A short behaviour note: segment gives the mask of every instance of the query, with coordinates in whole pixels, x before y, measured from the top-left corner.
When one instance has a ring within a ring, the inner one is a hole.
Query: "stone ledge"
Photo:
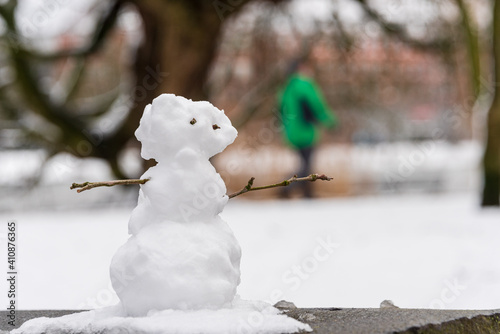
[[[292,317],[310,325],[316,334],[334,333],[339,334],[404,334],[465,333],[493,333],[498,334],[500,330],[500,310],[443,310],[409,309],[390,308],[370,309],[310,308],[283,308],[284,312]],[[27,320],[38,317],[56,317],[71,313],[80,312],[75,310],[39,310],[35,311],[16,311],[16,328]],[[0,324],[0,330],[7,331],[14,329],[7,322],[7,311],[1,311],[0,316],[2,320]]]
[[[10,331],[21,326],[25,322],[31,319],[41,317],[48,317],[50,318],[63,316],[69,314],[76,313],[84,310],[16,310],[16,319],[14,327],[8,324],[9,318],[7,318],[8,312],[6,311],[0,311],[0,320],[1,318],[0,326],[0,330],[5,331]]]
[[[395,334],[403,334],[417,333],[421,334],[434,333],[464,333],[493,333],[498,334],[500,330],[500,310],[439,310],[417,309],[403,309],[395,308],[365,309],[340,309],[336,308],[326,309],[317,308],[307,309],[283,309],[285,313],[294,318],[307,323],[311,326],[316,334],[334,333],[339,334],[384,334],[388,333]]]

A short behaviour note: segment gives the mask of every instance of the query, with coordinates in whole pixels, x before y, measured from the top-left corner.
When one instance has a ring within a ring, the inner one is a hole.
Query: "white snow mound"
[[[73,314],[57,318],[36,318],[25,323],[19,328],[10,333],[15,334],[36,334],[40,333],[55,334],[80,333],[78,334],[106,333],[121,334],[125,333],[144,334],[213,334],[251,334],[264,333],[268,334],[291,333],[302,331],[312,331],[311,327],[283,314],[277,309],[263,302],[251,301],[246,301],[235,299],[231,308],[225,308],[217,310],[198,310],[194,311],[168,310],[157,312],[150,312],[146,317],[125,317],[123,308],[119,305],[90,311]]]

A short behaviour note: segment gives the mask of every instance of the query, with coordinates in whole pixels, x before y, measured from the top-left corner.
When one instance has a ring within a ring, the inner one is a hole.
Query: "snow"
[[[238,203],[236,220],[230,204],[223,216],[229,221],[238,221],[238,225],[232,227],[243,248],[242,272],[243,276],[239,291],[243,298],[269,299],[276,294],[278,299],[290,300],[302,307],[376,307],[385,299],[393,300],[399,307],[414,308],[479,309],[498,308],[500,295],[500,266],[492,262],[492,256],[500,253],[498,240],[500,211],[494,210],[480,211],[475,194],[400,196],[308,201],[292,203],[279,201],[254,204]],[[251,228],[245,225],[251,225],[252,234],[266,237],[259,242],[259,247],[250,245],[249,238],[241,237]],[[245,262],[246,249],[252,249],[252,263]],[[262,272],[273,272],[263,277]],[[250,286],[258,281],[258,287]]]
[[[42,165],[46,154],[40,150],[12,150],[10,151],[2,151],[0,157],[0,183],[3,186],[18,185],[22,185],[26,184],[28,180],[35,176]]]
[[[243,299],[267,301],[272,304],[281,299],[292,301],[299,307],[378,307],[383,300],[391,300],[401,308],[491,309],[499,307],[500,293],[500,267],[495,259],[500,255],[500,212],[496,210],[480,210],[476,193],[435,195],[408,195],[333,199],[259,202],[236,199],[230,201],[222,215],[234,232],[242,248],[241,277],[238,293]],[[110,285],[108,270],[111,259],[117,248],[127,240],[127,224],[131,208],[115,208],[80,211],[52,211],[0,213],[0,221],[16,220],[19,227],[19,267],[18,304],[20,309],[90,309],[114,305],[118,300]],[[2,247],[0,258],[6,258]]]
[[[342,189],[342,184],[348,184],[347,194],[360,195],[370,193],[389,193],[478,191],[481,183],[481,173],[479,169],[483,150],[481,144],[475,141],[462,141],[453,143],[437,141],[380,143],[376,145],[348,145],[332,144],[320,146],[313,156],[313,163],[317,171],[336,177],[332,186]],[[93,208],[97,206],[122,205],[126,202],[133,206],[137,200],[136,188],[126,187],[103,188],[96,192],[85,192],[80,194],[68,191],[68,186],[74,182],[105,180],[114,178],[108,166],[102,160],[90,158],[80,159],[63,152],[50,158],[43,164],[47,154],[36,150],[0,151],[0,210],[13,211],[40,209],[81,208]],[[216,169],[227,178],[236,174],[256,176],[257,180],[270,179],[274,181],[293,173],[298,169],[299,160],[293,151],[286,148],[268,145],[250,150],[244,146],[230,145],[227,149],[216,157]],[[130,150],[123,157],[124,169],[128,171],[137,170],[142,162],[136,150]],[[30,180],[34,180],[40,175],[39,187],[24,189],[18,186],[30,184]],[[129,177],[136,177],[136,173]]]
[[[99,333],[104,332],[141,334],[142,333],[182,334],[241,333],[261,333],[278,334],[286,332],[297,332],[301,330],[311,331],[310,327],[282,314],[278,310],[263,302],[253,302],[237,300],[233,307],[216,310],[198,310],[194,311],[168,310],[152,312],[146,317],[124,317],[124,311],[118,306],[109,307],[65,316],[58,318],[38,318],[24,324],[20,329],[12,331],[12,334],[29,333],[49,333],[53,334],[78,333]]]

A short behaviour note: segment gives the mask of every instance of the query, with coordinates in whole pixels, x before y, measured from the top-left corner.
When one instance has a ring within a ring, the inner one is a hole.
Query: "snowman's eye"
[[[220,127],[216,124],[215,124],[211,127],[215,130],[220,129]]]
[[[190,122],[191,125],[194,125],[197,121],[194,117]]]

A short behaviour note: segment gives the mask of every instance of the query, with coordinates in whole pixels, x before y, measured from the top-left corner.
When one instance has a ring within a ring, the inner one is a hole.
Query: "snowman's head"
[[[205,101],[192,101],[180,96],[176,96],[172,94],[162,94],[153,100],[152,104],[146,106],[138,128],[135,133],[142,146],[141,154],[144,159],[154,159],[158,161],[164,158],[170,158],[183,148],[189,148],[199,153],[207,159],[222,151],[236,139],[237,132],[224,112]]]

